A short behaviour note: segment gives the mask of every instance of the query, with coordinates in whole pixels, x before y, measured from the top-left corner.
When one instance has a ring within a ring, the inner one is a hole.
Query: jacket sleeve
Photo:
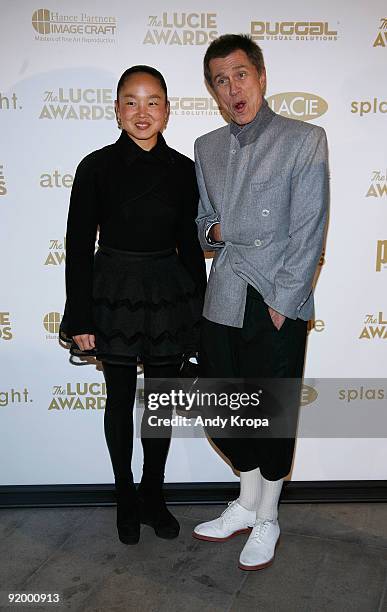
[[[274,288],[271,294],[266,296],[265,301],[270,307],[289,318],[296,319],[301,308],[308,298],[312,290],[312,284],[317,265],[322,251],[329,200],[329,179],[327,142],[325,132],[322,128],[315,127],[306,136],[298,154],[291,179],[289,240],[282,267],[278,271],[274,280]]]
[[[67,301],[66,308],[68,319],[66,325],[66,331],[68,336],[94,333],[94,327],[92,310],[93,270],[95,245],[98,221],[97,216],[97,200],[96,196],[97,190],[95,172],[89,156],[80,162],[77,168],[71,193],[66,236],[66,268],[65,272]]]
[[[184,172],[184,177],[183,194],[184,192],[183,212],[180,219],[179,228],[177,239],[177,246],[179,257],[185,267],[199,290],[200,294],[204,297],[207,282],[206,269],[204,255],[199,243],[197,229],[195,222],[195,218],[197,214],[199,196],[193,161],[189,161]]]
[[[197,140],[195,143],[195,167],[200,199],[199,197],[198,214],[196,220],[198,228],[199,241],[204,251],[211,251],[219,249],[223,247],[225,243],[221,242],[209,241],[208,236],[209,231],[214,224],[219,223],[219,218],[208,197],[200,161]]]

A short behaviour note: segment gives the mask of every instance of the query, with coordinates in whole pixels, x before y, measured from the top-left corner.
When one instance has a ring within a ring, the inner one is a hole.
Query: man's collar
[[[234,123],[230,123],[230,131],[238,140],[241,147],[251,144],[257,140],[257,139],[274,117],[275,113],[270,108],[266,100],[264,98],[262,104],[254,119],[250,123],[243,126],[242,127]]]
[[[116,143],[121,153],[130,164],[142,155],[149,155],[167,163],[173,163],[173,156],[164,138],[161,133],[158,133],[157,143],[150,151],[146,151],[143,149],[133,141],[123,129]]]

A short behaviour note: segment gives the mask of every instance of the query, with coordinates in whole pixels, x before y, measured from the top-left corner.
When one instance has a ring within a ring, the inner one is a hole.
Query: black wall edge
[[[0,486],[0,508],[88,506],[100,506],[111,505],[115,503],[113,484],[70,484],[68,485],[28,485],[20,486],[14,485]],[[352,502],[387,502],[387,481],[371,481],[367,480],[351,481],[297,481],[285,482],[281,497],[281,503],[319,503]],[[204,504],[225,503],[237,497],[239,489],[239,482],[228,483],[224,482],[216,483],[203,482],[201,483],[169,483],[164,486],[166,501],[172,504]]]

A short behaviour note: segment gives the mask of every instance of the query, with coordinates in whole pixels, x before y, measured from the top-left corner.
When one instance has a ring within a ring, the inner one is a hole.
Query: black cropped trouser
[[[237,328],[219,324],[203,319],[201,333],[201,361],[204,377],[220,379],[250,378],[271,379],[283,378],[294,379],[300,391],[303,370],[307,331],[307,322],[300,319],[294,320],[287,318],[279,331],[273,324],[267,306],[262,297],[253,287],[249,286],[247,296],[243,327]],[[259,467],[263,476],[269,480],[277,480],[287,475],[291,468],[295,442],[295,434],[287,437],[271,438],[267,437],[237,438],[237,432],[232,437],[212,438],[217,447],[231,462],[236,470],[248,471]]]

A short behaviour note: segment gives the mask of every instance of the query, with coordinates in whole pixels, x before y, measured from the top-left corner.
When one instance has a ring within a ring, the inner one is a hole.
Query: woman
[[[172,379],[177,377],[184,352],[195,350],[206,282],[205,263],[198,241],[195,221],[198,197],[193,161],[167,146],[161,133],[167,124],[169,109],[165,79],[156,69],[146,66],[134,66],[125,71],[118,82],[115,109],[118,126],[122,131],[118,141],[86,156],[78,166],[71,195],[66,241],[66,321],[62,328],[82,351],[93,351],[102,362],[107,391],[104,428],[114,473],[117,501],[117,527],[120,540],[127,544],[138,543],[141,523],[152,525],[158,537],[173,538],[179,534],[179,524],[166,507],[162,492],[165,465],[170,441],[170,428],[163,432],[163,437],[149,437],[143,422],[142,441],[144,454],[143,475],[137,492],[134,485],[131,464],[133,441],[133,408],[135,397],[138,359],[144,364],[144,379]],[[99,248],[94,256],[97,227],[99,227]]]

